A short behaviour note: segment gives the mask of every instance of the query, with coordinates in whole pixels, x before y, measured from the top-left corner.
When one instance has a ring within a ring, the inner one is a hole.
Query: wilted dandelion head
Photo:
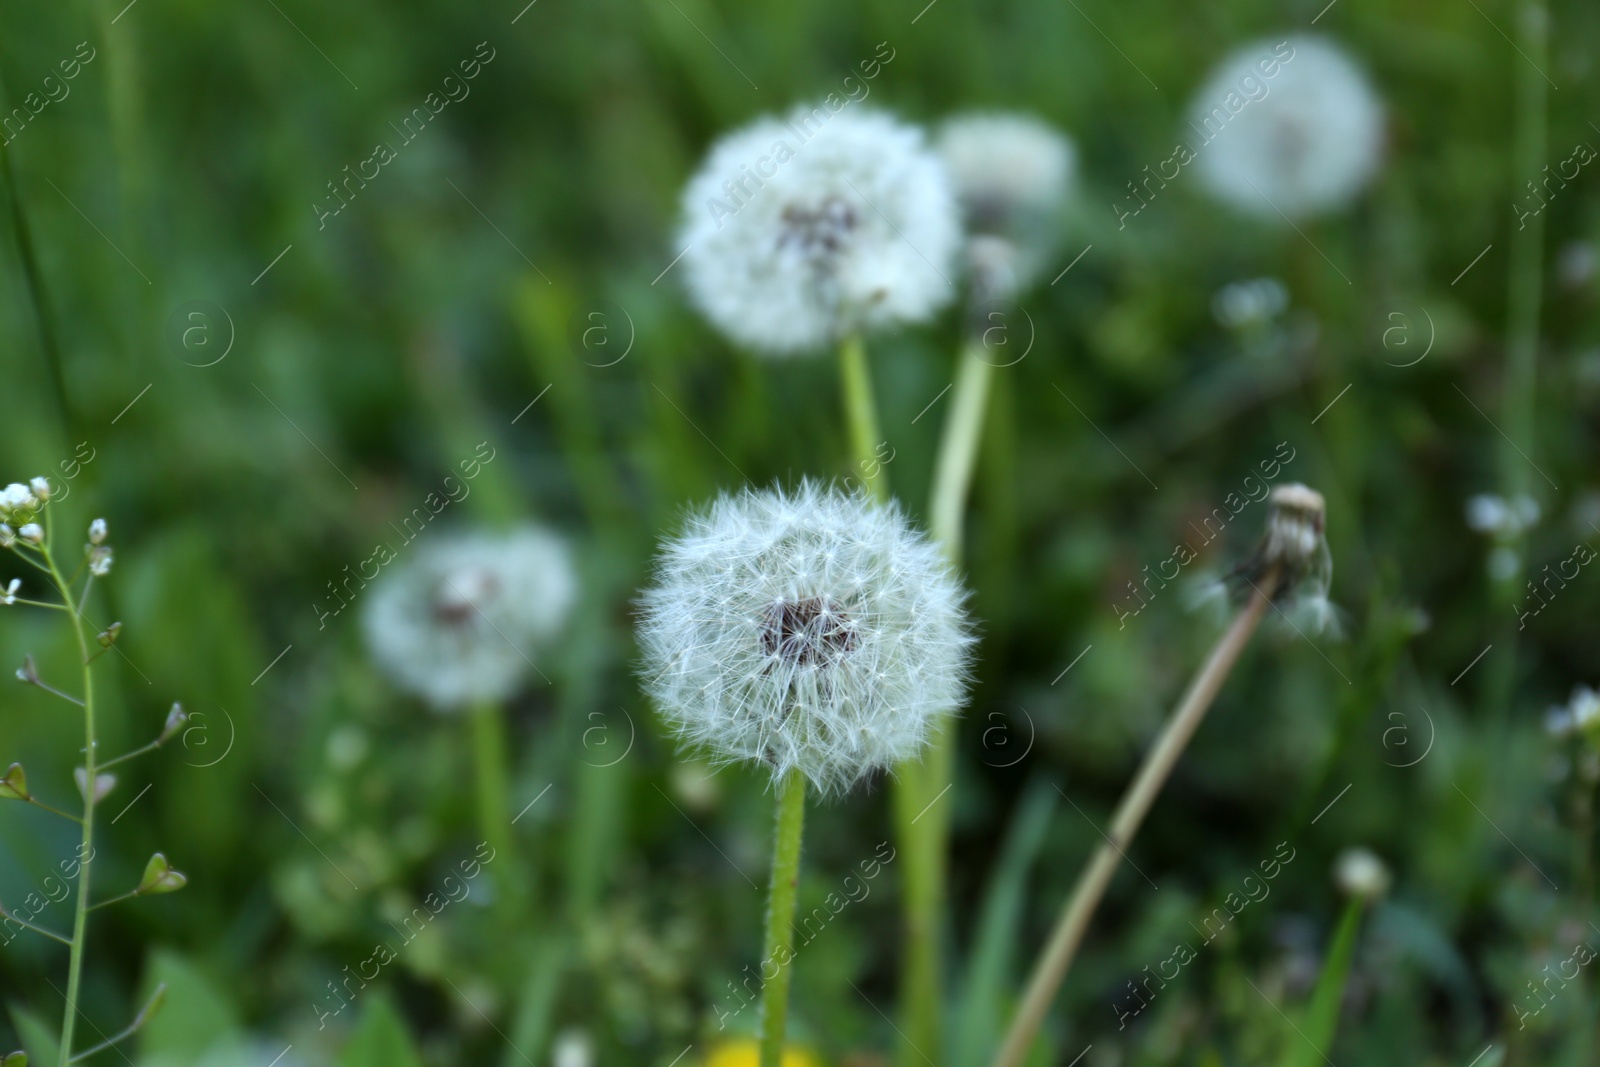
[[[452,711],[478,702],[502,700],[512,695],[535,670],[535,652],[561,630],[576,596],[577,580],[568,550],[561,538],[545,529],[529,526],[505,533],[481,533],[446,537],[418,548],[412,559],[400,561],[396,571],[381,577],[369,594],[364,617],[365,634],[374,659],[397,685],[423,698],[437,710]]]
[[[956,709],[964,697],[973,636],[963,605],[966,594],[932,542],[909,526],[897,507],[808,482],[792,493],[777,489],[723,495],[661,548],[654,584],[644,592],[640,636],[645,687],[679,738],[727,760],[761,760],[777,778],[796,768],[821,790],[842,790],[872,771],[917,755],[938,716]]]
[[[1074,174],[1075,152],[1069,139],[1034,116],[1010,113],[972,113],[951,118],[941,128],[936,145],[954,184],[969,235],[968,258],[976,283],[988,290],[983,296],[1005,298],[1030,281],[1054,246],[1053,222],[1065,203]]]
[[[959,216],[946,173],[919,130],[881,112],[855,107],[836,113],[821,105],[796,109],[787,120],[764,117],[718,141],[683,193],[685,220],[679,235],[688,290],[697,307],[733,341],[767,354],[785,355],[825,346],[850,332],[876,329],[926,319],[953,295],[953,258],[960,241]]]
[[[1268,498],[1269,510],[1264,532],[1251,556],[1236,566],[1230,574],[1236,594],[1246,597],[1257,591],[1286,604],[1313,629],[1334,628],[1337,636],[1338,621],[1336,610],[1328,599],[1332,573],[1331,554],[1325,538],[1326,510],[1323,495],[1300,483],[1286,483],[1274,488]]]
[[[1338,47],[1322,38],[1293,36],[1282,51],[1277,42],[1260,41],[1234,52],[1215,69],[1192,103],[1190,130],[1207,140],[1197,148],[1196,167],[1209,190],[1220,199],[1248,213],[1276,219],[1279,212],[1292,217],[1334,207],[1352,198],[1378,170],[1383,138],[1382,107],[1362,70]],[[1263,63],[1272,64],[1286,54],[1271,77],[1265,77]]]

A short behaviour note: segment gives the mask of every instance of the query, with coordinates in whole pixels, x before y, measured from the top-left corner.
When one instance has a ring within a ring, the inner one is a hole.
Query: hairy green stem
[[[509,809],[508,754],[503,708],[498,702],[485,701],[469,709],[474,755],[474,772],[480,830],[497,857],[513,857],[513,851]],[[508,877],[505,881],[506,891],[501,894],[502,900],[513,888],[514,880]]]
[[[82,615],[71,612],[72,625],[82,664],[85,735],[85,753],[84,810],[73,928],[69,958],[69,972],[57,1067],[66,1067],[70,1060],[79,1003],[90,894],[94,813],[96,805],[97,745],[94,703],[88,639],[85,633]],[[72,603],[70,590],[47,545],[44,558],[65,604]]]
[[[773,857],[766,924],[765,952],[759,968],[763,982],[760,1042],[760,1067],[780,1067],[783,1051],[793,955],[793,926],[800,864],[805,802],[805,778],[798,770],[790,769],[777,787]],[[769,981],[764,972],[769,964],[777,970]]]
[[[849,335],[841,343],[839,352],[842,389],[856,474],[863,480],[876,500],[885,501],[889,495],[887,480],[880,471],[876,450],[881,438],[873,387],[863,342],[858,335]]]

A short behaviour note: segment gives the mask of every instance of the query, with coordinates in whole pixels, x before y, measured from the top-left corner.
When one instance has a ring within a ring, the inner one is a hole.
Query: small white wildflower
[[[0,523],[0,548],[8,548],[12,547],[16,539],[16,533],[9,524],[4,523]]]
[[[3,593],[0,593],[0,605],[9,606],[15,603],[17,590],[20,588],[20,579],[13,578],[5,587]]]
[[[108,528],[105,518],[95,518],[89,526],[88,536],[91,545],[101,545],[105,540],[108,534]]]
[[[1217,291],[1212,300],[1212,312],[1218,323],[1228,329],[1246,329],[1260,326],[1281,315],[1288,305],[1288,291],[1282,281],[1272,277],[1263,277],[1228,284]]]
[[[1353,197],[1371,178],[1379,166],[1383,137],[1383,109],[1360,68],[1337,46],[1319,37],[1293,36],[1281,45],[1267,40],[1243,47],[1222,62],[1199,91],[1192,105],[1190,130],[1207,139],[1198,148],[1196,166],[1205,185],[1216,197],[1248,213],[1275,220],[1279,213],[1293,217],[1337,206]],[[1277,66],[1274,75],[1266,78],[1264,64]]]
[[[1469,527],[1477,532],[1509,538],[1516,537],[1536,524],[1541,514],[1540,506],[1534,498],[1522,493],[1508,501],[1499,495],[1483,493],[1469,498],[1466,508],[1466,520]]]
[[[49,483],[47,479],[43,477],[35,477],[30,480],[30,487],[32,492],[40,502],[48,501],[51,494]]]
[[[109,575],[113,562],[113,550],[108,546],[95,546],[90,549],[88,568],[91,574],[96,577],[104,577]]]
[[[794,768],[822,791],[842,790],[871,772],[916,755],[939,717],[958,708],[964,697],[973,638],[963,604],[966,595],[933,543],[909,525],[897,506],[877,504],[866,497],[805,482],[795,491],[769,490],[722,496],[661,548],[654,585],[643,593],[639,631],[645,687],[670,726],[688,745],[706,748],[721,760],[760,760],[779,778]]]
[[[593,1067],[596,1061],[594,1043],[588,1033],[580,1029],[568,1029],[558,1035],[552,1047],[552,1067]]]
[[[1600,723],[1600,693],[1586,686],[1581,685],[1575,688],[1568,703],[1550,708],[1546,715],[1545,728],[1551,736],[1559,738],[1569,737],[1593,728]]]
[[[0,513],[8,517],[15,514],[30,512],[38,503],[29,486],[19,483],[11,483],[0,491]]]
[[[686,286],[695,305],[733,341],[775,357],[815,349],[854,332],[925,320],[952,296],[952,261],[960,240],[958,212],[944,168],[924,143],[922,131],[883,113],[857,107],[836,114],[823,105],[797,108],[786,120],[766,116],[718,141],[684,191],[681,239]]]
[[[415,558],[377,583],[364,610],[365,636],[373,657],[400,687],[420,695],[438,711],[454,711],[478,702],[510,698],[534,670],[533,652],[560,632],[577,595],[577,579],[567,546],[557,534],[530,525],[505,534],[472,534],[446,537],[419,549]]]
[[[1386,864],[1372,851],[1363,847],[1355,847],[1343,851],[1337,858],[1334,871],[1335,882],[1342,891],[1349,895],[1371,901],[1378,899],[1387,894],[1393,879]]]
[[[18,532],[19,537],[35,545],[42,544],[44,537],[43,527],[36,523],[29,523],[22,526]]]

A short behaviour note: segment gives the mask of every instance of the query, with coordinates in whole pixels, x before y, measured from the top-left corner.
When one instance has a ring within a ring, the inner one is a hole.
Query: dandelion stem
[[[905,944],[902,966],[902,995],[905,1031],[901,1059],[908,1064],[921,1061],[924,1049],[938,1048],[942,967],[940,936],[950,806],[933,803],[950,783],[952,772],[948,715],[935,725],[920,765],[904,764],[896,770],[895,816],[899,839],[906,855]],[[982,343],[972,339],[963,348],[936,464],[931,505],[931,534],[949,563],[959,567],[962,555],[962,527],[994,369],[985,358]]]
[[[73,931],[70,945],[68,981],[59,1049],[58,1067],[66,1067],[70,1060],[79,1002],[87,924],[93,849],[93,829],[98,768],[96,762],[97,745],[95,711],[88,645],[82,616],[75,612],[70,615],[75,638],[79,647],[83,677],[85,740],[84,810]],[[44,558],[65,603],[71,604],[70,588],[63,578],[52,554],[46,549]]]
[[[774,966],[777,973],[768,981],[763,973],[763,1006],[760,1039],[760,1067],[780,1067],[783,1051],[793,952],[793,926],[803,831],[805,795],[805,777],[792,768],[778,785],[775,821],[775,838],[766,926],[765,952],[760,967]]]
[[[931,507],[931,534],[953,566],[960,563],[963,545],[962,526],[995,366],[984,358],[985,349],[979,340],[968,341],[963,351],[937,460]]]
[[[1018,1067],[1027,1056],[1045,1016],[1079,948],[1089,922],[1124,855],[1174,767],[1261,620],[1280,584],[1276,569],[1263,580],[1215,646],[1167,722],[1115,812],[1108,838],[1099,846],[1081,875],[1031,976],[1027,992],[991,1067]]]
[[[469,710],[471,722],[480,827],[485,839],[499,857],[513,855],[509,817],[508,754],[505,734],[504,711],[500,704],[488,700]],[[508,892],[512,883],[507,881]]]
[[[888,485],[879,468],[876,450],[881,438],[873,388],[864,345],[859,335],[852,334],[842,341],[840,347],[841,381],[856,473],[864,480],[875,499],[881,502],[888,499]]]

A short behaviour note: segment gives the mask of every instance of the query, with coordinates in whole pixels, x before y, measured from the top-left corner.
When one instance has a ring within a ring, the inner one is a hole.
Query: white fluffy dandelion
[[[964,697],[973,634],[963,607],[965,593],[933,544],[910,526],[897,507],[808,482],[792,493],[772,489],[722,496],[662,548],[654,585],[644,593],[640,628],[645,686],[666,720],[686,743],[707,748],[723,760],[761,760],[779,781],[793,768],[821,790],[843,789],[874,770],[917,755],[938,717],[957,708]]]
[[[824,346],[848,334],[925,320],[952,296],[953,258],[960,241],[959,215],[945,170],[918,129],[881,112],[855,107],[836,113],[823,105],[797,108],[787,119],[764,117],[718,141],[683,193],[685,219],[680,236],[688,290],[697,307],[733,341],[771,355],[791,354]]]
[[[477,533],[440,540],[422,547],[411,561],[376,584],[365,609],[364,631],[374,658],[399,686],[422,697],[437,710],[450,711],[485,702],[497,703],[512,695],[535,670],[533,654],[561,630],[576,596],[577,582],[567,545],[557,534],[530,525],[504,534]]]
[[[1248,213],[1274,218],[1280,213],[1293,217],[1337,206],[1351,199],[1373,176],[1380,162],[1383,138],[1383,108],[1363,72],[1339,47],[1319,37],[1294,36],[1281,43],[1261,41],[1242,48],[1222,62],[1197,94],[1191,109],[1190,130],[1205,138],[1195,163],[1205,185],[1220,199]]]
[[[986,295],[1004,299],[1032,280],[1054,246],[1053,224],[1066,201],[1075,169],[1075,152],[1069,139],[1045,123],[1028,115],[1005,113],[972,113],[951,118],[942,126],[936,145],[953,181],[969,233],[968,257],[976,282],[990,291]]]

